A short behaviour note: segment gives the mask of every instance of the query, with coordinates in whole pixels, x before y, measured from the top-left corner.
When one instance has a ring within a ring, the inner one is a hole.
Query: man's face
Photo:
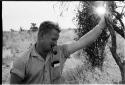
[[[41,47],[45,50],[43,51],[48,51],[52,50],[53,47],[57,45],[57,41],[59,37],[59,32],[57,30],[53,29],[52,28],[51,32],[48,33],[43,36],[41,40],[39,40],[40,47]]]

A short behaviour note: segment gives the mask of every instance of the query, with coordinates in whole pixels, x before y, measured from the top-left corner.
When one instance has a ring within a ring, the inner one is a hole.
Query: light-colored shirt
[[[56,47],[57,53],[55,56],[54,54],[50,52],[50,54],[49,52],[45,61],[37,52],[35,48],[35,44],[32,48],[17,60],[13,63],[13,66],[11,70],[10,69],[10,73],[13,73],[22,78],[22,83],[27,84],[54,84],[65,83],[62,80],[61,76],[64,65],[64,64],[66,60],[69,56],[70,54],[68,53],[66,45],[58,46]]]

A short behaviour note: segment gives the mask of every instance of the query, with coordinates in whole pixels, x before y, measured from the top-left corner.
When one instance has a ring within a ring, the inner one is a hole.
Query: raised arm
[[[83,48],[94,42],[101,33],[103,29],[105,26],[105,20],[104,16],[102,16],[100,21],[98,25],[96,25],[93,29],[83,36],[77,41],[76,42],[71,44],[67,44],[67,49],[70,54],[74,53],[74,52]]]

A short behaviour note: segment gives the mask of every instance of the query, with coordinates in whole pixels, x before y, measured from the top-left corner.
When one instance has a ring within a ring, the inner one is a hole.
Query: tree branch
[[[110,50],[112,54],[112,55],[114,58],[118,66],[119,66],[122,78],[122,81],[120,83],[124,84],[125,82],[125,62],[124,60],[122,64],[120,57],[117,55],[116,48],[117,48],[116,43],[116,37],[115,32],[111,23],[109,23],[109,22],[106,18],[106,23],[108,26],[109,31],[111,35],[112,43],[112,47],[111,45]]]
[[[125,4],[124,7],[123,6],[121,14],[123,14],[123,11],[125,7]]]
[[[123,29],[119,29],[119,27],[117,27],[117,26],[113,24],[113,27],[115,31],[125,39],[125,34]]]
[[[113,11],[117,14],[115,15],[116,19],[118,19],[121,25],[123,30],[125,31],[125,27],[121,19],[122,15],[123,14],[121,14],[116,11]]]
[[[112,26],[106,18],[106,24],[108,25],[108,29],[111,35],[112,43],[112,47],[111,45],[110,50],[115,60],[119,67],[121,67],[121,61],[117,55],[116,54],[116,36]]]

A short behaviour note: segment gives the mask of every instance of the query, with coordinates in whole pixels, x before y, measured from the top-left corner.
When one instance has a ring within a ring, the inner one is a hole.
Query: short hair
[[[40,24],[38,33],[38,37],[42,36],[47,33],[48,33],[53,29],[57,30],[60,34],[60,30],[61,32],[59,25],[51,21],[44,21],[44,22]]]

